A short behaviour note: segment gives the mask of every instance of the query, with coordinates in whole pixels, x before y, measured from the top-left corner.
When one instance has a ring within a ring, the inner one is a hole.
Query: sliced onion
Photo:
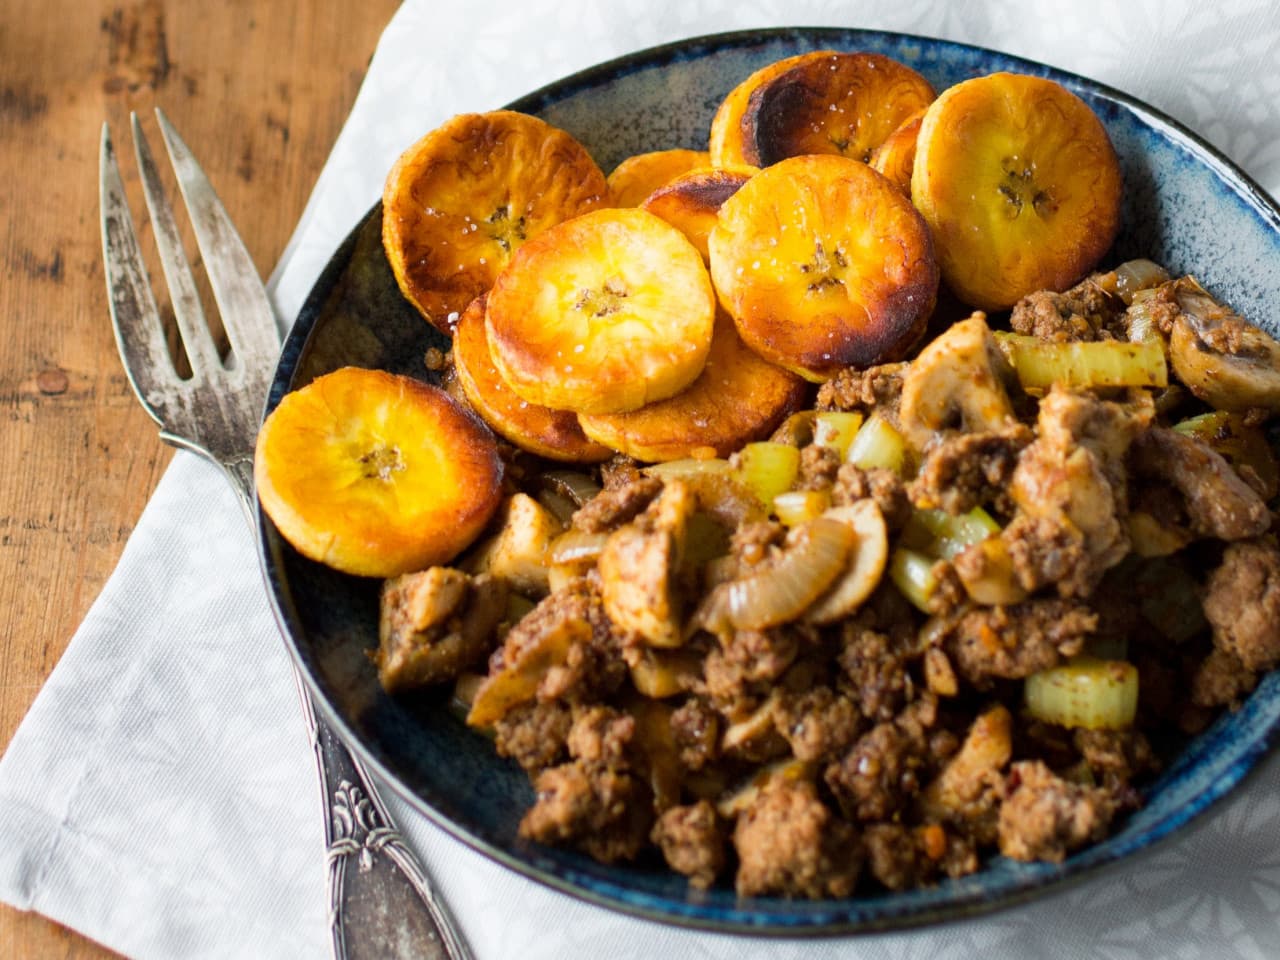
[[[1128,305],[1132,303],[1136,292],[1157,286],[1170,280],[1170,275],[1163,267],[1147,259],[1135,259],[1123,263],[1115,269],[1116,285],[1115,293]]]
[[[574,471],[559,471],[546,472],[543,476],[543,481],[551,490],[569,498],[579,507],[591,500],[601,491],[601,486],[588,475]]]
[[[609,536],[604,532],[587,532],[571,529],[553,540],[547,549],[547,559],[552,565],[571,564],[594,560],[599,557]]]
[[[730,629],[763,629],[796,619],[829,587],[844,569],[857,536],[849,526],[837,520],[820,517],[792,530],[780,559],[761,570],[720,585],[709,595],[699,616],[702,626],[714,633],[721,634]]]
[[[564,525],[568,525],[577,509],[575,502],[568,497],[550,489],[539,490],[536,499],[545,507]]]
[[[697,458],[685,458],[650,465],[642,469],[642,473],[662,479],[688,479],[692,477],[713,474],[728,474],[732,472],[732,466],[727,460],[716,458],[701,459]]]
[[[805,615],[807,621],[819,624],[829,624],[850,615],[861,606],[879,585],[886,569],[888,554],[888,533],[881,511],[875,501],[868,498],[851,504],[831,509],[825,516],[846,524],[855,534],[855,548],[844,573],[835,581],[833,586],[810,607]]]

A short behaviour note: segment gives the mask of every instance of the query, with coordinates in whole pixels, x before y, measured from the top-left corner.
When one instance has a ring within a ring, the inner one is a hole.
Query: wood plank
[[[7,282],[0,286],[0,319],[5,347],[0,360],[0,608],[8,613],[0,627],[0,746],[5,746],[113,567],[170,454],[133,397],[116,355],[109,326],[98,221],[98,144],[104,118],[111,125],[137,212],[141,207],[127,131],[129,110],[148,118],[159,104],[201,160],[264,275],[273,269],[354,99],[374,47],[399,0],[234,0],[216,5],[187,0],[3,0],[0,7],[0,196],[0,252]],[[88,958],[110,955],[99,946],[40,917],[0,906],[0,956]]]

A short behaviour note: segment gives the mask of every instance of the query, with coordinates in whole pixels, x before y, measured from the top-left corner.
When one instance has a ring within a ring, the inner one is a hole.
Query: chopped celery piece
[[[1056,383],[1066,386],[1094,388],[1113,387],[1167,387],[1168,374],[1163,345],[1159,340],[1149,339],[1138,342],[1110,341],[1057,343],[1042,340],[1036,337],[996,332],[997,342],[1014,369],[1023,388],[1029,391],[1044,391]]]
[[[746,487],[764,504],[771,504],[776,496],[792,488],[799,473],[800,451],[796,447],[786,444],[765,441],[746,444],[738,455],[738,475]]]
[[[864,421],[862,413],[853,412],[827,411],[816,414],[813,423],[813,442],[818,445],[832,449],[842,460],[846,457],[850,444]]]
[[[773,511],[778,520],[786,526],[796,526],[821,515],[831,504],[830,491],[822,490],[820,491],[788,491],[777,495],[773,502]]]
[[[848,461],[865,470],[879,467],[893,470],[901,475],[905,473],[907,451],[906,442],[900,433],[879,414],[872,414],[860,428],[850,444],[847,457]]]
[[[1138,671],[1133,665],[1123,661],[1079,657],[1065,664],[1032,674],[1025,680],[1025,697],[1029,713],[1037,719],[1062,726],[1117,730],[1131,726],[1136,714],[1138,699]]]
[[[929,602],[937,588],[937,580],[933,573],[934,559],[917,551],[902,546],[893,551],[889,564],[889,577],[906,599],[923,612],[930,613]]]
[[[937,558],[951,560],[970,545],[981,542],[991,536],[999,534],[1000,526],[983,508],[977,507],[964,514],[953,515],[941,510],[918,510],[913,512],[903,533],[904,540],[912,547]]]

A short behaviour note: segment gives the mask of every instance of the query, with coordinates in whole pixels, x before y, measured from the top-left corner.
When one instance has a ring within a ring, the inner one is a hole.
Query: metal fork
[[[136,114],[131,119],[139,171],[176,322],[192,374],[187,380],[178,375],[140,251],[107,124],[103,128],[100,157],[102,226],[108,295],[116,341],[129,380],[142,405],[159,426],[163,441],[193,451],[224,468],[250,523],[254,525],[252,460],[256,433],[281,345],[272,307],[249,254],[198,163],[160,110],[156,110],[159,126],[182,193],[231,351],[224,365],[209,329],[173,214]],[[471,953],[421,866],[395,829],[367,771],[316,714],[303,681],[295,672],[306,720],[319,766],[326,826],[329,920],[334,955],[341,960],[362,956],[470,959]]]

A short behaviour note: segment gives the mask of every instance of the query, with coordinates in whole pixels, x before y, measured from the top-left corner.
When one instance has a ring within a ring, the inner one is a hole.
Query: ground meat
[[[680,763],[686,770],[697,771],[718,759],[721,722],[719,714],[703,699],[695,697],[689,699],[671,714],[670,724]]]
[[[838,452],[831,448],[811,443],[801,449],[799,473],[794,488],[798,490],[809,490],[816,491],[830,489],[833,485],[842,462]]]
[[[902,390],[902,379],[907,367],[907,363],[891,363],[871,367],[864,370],[846,368],[837,373],[835,377],[823,384],[818,393],[817,408],[821,410],[861,411],[866,412],[887,407],[896,409]]]
[[[1093,730],[1081,728],[1073,731],[1073,743],[1092,773],[1098,778],[1127,784],[1139,776],[1156,770],[1159,764],[1150,743],[1142,732],[1136,729],[1112,730]]]
[[[653,818],[651,798],[647,786],[627,772],[606,766],[575,761],[542,771],[534,781],[536,799],[519,824],[519,836],[542,843],[572,843],[599,861],[607,863],[634,858],[645,845]]]
[[[531,701],[514,708],[495,725],[495,745],[499,755],[515,759],[525,770],[533,774],[564,760],[566,742],[572,723],[572,712],[569,707],[558,701],[537,702]]]
[[[1137,473],[1165,481],[1175,487],[1182,496],[1192,529],[1197,534],[1229,541],[1255,537],[1267,531],[1271,524],[1271,515],[1261,497],[1230,465],[1223,457],[1199,439],[1163,427],[1152,427],[1135,440],[1131,459],[1133,468]]]
[[[508,632],[501,647],[489,659],[489,672],[492,683],[501,675],[522,689],[527,685],[524,678],[537,679],[535,696],[540,701],[561,699],[571,704],[597,702],[615,691],[629,674],[622,656],[623,637],[618,635],[604,611],[597,587],[589,578],[580,578],[544,599]],[[511,707],[523,701],[515,698]]]
[[[1049,599],[1030,601],[1005,607],[977,608],[965,612],[949,626],[944,635],[944,645],[955,667],[968,682],[981,690],[990,685],[990,678],[1022,679],[1035,672],[1055,666],[1064,658],[1081,652],[1085,639],[1097,628],[1098,616],[1083,605],[1065,600]]]
[[[916,831],[900,824],[887,822],[871,824],[864,828],[862,837],[867,869],[887,889],[898,891],[922,885],[932,880],[936,870],[936,863],[928,857],[917,839]]]
[[[1131,550],[1126,520],[1128,508],[1126,456],[1134,436],[1144,430],[1155,414],[1149,396],[1126,403],[1109,402],[1054,386],[1040,403],[1037,419],[1038,438],[1022,452],[1010,486],[1010,496],[1025,516],[1062,522],[1079,530],[1083,541],[1083,562],[1071,575],[1088,593],[1109,567],[1113,567]]]
[[[845,753],[859,732],[862,722],[857,708],[851,700],[824,685],[795,694],[785,693],[775,702],[774,721],[777,730],[787,741],[796,759],[808,761],[830,760]]]
[[[865,627],[860,619],[843,622],[840,626],[840,650],[837,659],[846,676],[853,700],[864,717],[877,722],[891,720],[913,694],[913,682],[908,669],[908,657],[913,652],[905,649],[887,634]]]
[[[726,860],[726,841],[724,827],[711,803],[705,799],[691,805],[671,807],[660,816],[651,833],[651,840],[660,847],[669,866],[674,870],[689,877],[690,886],[701,889],[709,888],[724,868]]]
[[[632,458],[622,454],[616,454],[600,466],[601,481],[605,490],[612,490],[629,484],[641,479],[640,464]]]
[[[740,896],[774,895],[819,898],[849,896],[853,891],[860,868],[860,848],[853,827],[834,816],[822,802],[813,783],[804,780],[792,781],[779,778],[762,790],[737,820],[732,838],[739,860],[735,889]]]
[[[1205,615],[1212,627],[1215,646],[1236,656],[1247,670],[1263,673],[1280,663],[1280,550],[1265,540],[1236,542],[1227,547],[1221,564],[1210,576],[1203,605]]]
[[[945,617],[951,616],[970,601],[964,585],[953,563],[947,560],[938,560],[931,566],[930,575],[934,582],[933,591],[927,599],[928,610],[931,615]]]
[[[878,724],[859,739],[840,761],[827,765],[823,777],[848,818],[866,821],[878,821],[891,818],[896,811],[904,808],[920,789],[922,773],[927,761],[927,739],[912,725],[891,721]]]
[[[1220,649],[1213,649],[1193,671],[1190,684],[1190,701],[1193,706],[1202,708],[1235,707],[1255,688],[1258,678],[1234,653]],[[1193,721],[1192,729],[1201,720],[1197,716]]]
[[[1008,780],[1010,795],[1000,808],[998,827],[999,848],[1003,855],[1022,861],[1041,860],[1060,862],[1068,852],[1105,836],[1115,811],[1114,803],[1106,790],[1070,783],[1058,777],[1040,760],[1013,763]]]
[[[794,661],[799,649],[796,631],[785,626],[766,630],[737,630],[708,655],[704,668],[707,692],[721,712],[738,712],[728,708],[755,701],[764,686],[778,679]]]
[[[739,568],[748,568],[762,562],[769,556],[770,548],[781,544],[786,534],[786,527],[770,520],[744,524],[733,531],[730,541],[730,553],[736,560]]]
[[[1020,454],[1034,439],[1032,431],[1023,424],[1016,423],[991,431],[956,434],[942,438],[928,451],[917,475],[908,490],[911,501],[920,509],[941,509],[952,514],[964,513],[975,507],[994,504],[1001,513],[1013,512],[1006,495]]]
[[[1177,284],[1162,284],[1152,289],[1141,303],[1141,309],[1149,316],[1154,327],[1162,333],[1166,338],[1170,336],[1175,322],[1182,314],[1182,310],[1177,300]]]
[[[974,873],[980,864],[972,841],[948,831],[940,824],[932,823],[912,828],[896,822],[868,824],[863,830],[863,843],[868,871],[889,890],[903,890],[932,882],[941,871],[952,878]]]
[[[1086,596],[1090,591],[1095,575],[1084,545],[1084,539],[1078,528],[1059,517],[1018,515],[1001,533],[1018,584],[1030,594],[1053,584],[1062,597]]]
[[[899,474],[894,470],[878,467],[865,470],[851,463],[844,463],[839,467],[832,492],[832,503],[837,506],[848,505],[865,498],[873,498],[880,509],[889,530],[894,531],[902,527],[910,515],[912,507],[906,488]]]
[[[590,533],[610,531],[623,524],[631,521],[647,508],[662,490],[663,484],[659,478],[640,475],[635,478],[616,486],[607,487],[576,511],[572,519],[572,528]]]
[[[568,751],[576,759],[594,764],[598,763],[620,768],[629,765],[628,753],[636,731],[636,722],[633,716],[603,705],[594,705],[578,711],[567,737]]]
[[[1053,342],[1088,341],[1113,338],[1123,304],[1119,299],[1108,294],[1099,284],[1098,275],[1089,277],[1074,287],[1062,293],[1047,290],[1034,292],[1024,297],[1013,306],[1009,324],[1015,332]]]

